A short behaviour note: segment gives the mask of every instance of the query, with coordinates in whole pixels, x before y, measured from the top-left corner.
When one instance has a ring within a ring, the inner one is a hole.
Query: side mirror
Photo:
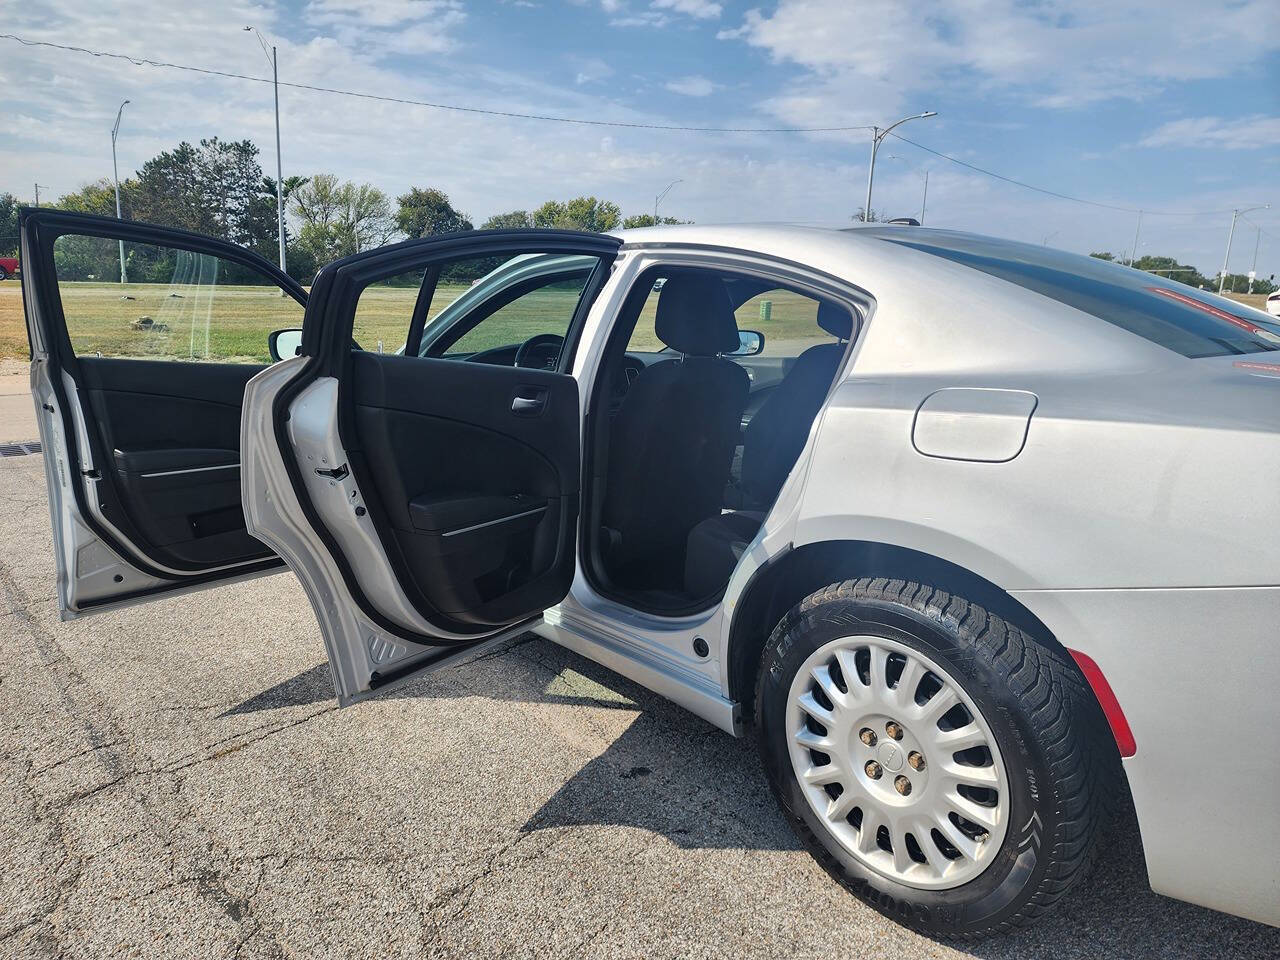
[[[302,330],[298,328],[290,328],[274,331],[269,334],[268,343],[269,353],[273,363],[299,355],[302,341]]]
[[[740,343],[738,349],[724,355],[734,357],[745,357],[758,355],[763,351],[765,343],[765,337],[762,332],[750,330],[739,330],[739,337]]]

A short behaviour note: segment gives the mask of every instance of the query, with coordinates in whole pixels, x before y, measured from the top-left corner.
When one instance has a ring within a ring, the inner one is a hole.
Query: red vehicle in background
[[[18,258],[4,257],[0,257],[0,281],[4,280],[19,273],[21,269]]]

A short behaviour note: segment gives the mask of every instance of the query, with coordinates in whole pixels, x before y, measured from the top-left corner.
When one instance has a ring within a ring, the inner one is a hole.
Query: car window
[[[368,285],[361,290],[353,320],[352,337],[358,347],[373,352],[392,353],[402,349],[405,345],[422,282],[424,270],[418,268]]]
[[[1093,258],[1034,248],[999,240],[971,237],[947,237],[933,242],[914,242],[893,238],[886,239],[987,273],[1082,311],[1186,357],[1197,358],[1280,350],[1280,338],[1248,307],[1202,291]]]
[[[747,297],[734,312],[739,330],[756,330],[765,335],[765,345],[760,357],[795,357],[813,344],[836,341],[835,337],[821,329],[817,323],[818,300],[786,288],[776,288]],[[667,348],[655,334],[656,309],[665,279],[656,280],[646,300],[627,346],[628,352],[657,352]],[[749,291],[734,288],[736,284],[744,281],[728,278],[732,299],[736,302]],[[757,290],[758,283],[751,281]]]
[[[508,258],[476,258],[448,263],[442,269],[429,306],[421,350],[421,355],[460,360],[499,348],[516,348],[535,336],[565,337],[598,258],[587,256],[525,255]]]
[[[75,355],[164,360],[269,363],[268,336],[274,330],[302,326],[304,307],[288,295],[268,275],[217,256],[171,247],[68,233],[56,238],[53,245],[54,269],[69,339]],[[121,251],[123,250],[125,279],[121,281]]]

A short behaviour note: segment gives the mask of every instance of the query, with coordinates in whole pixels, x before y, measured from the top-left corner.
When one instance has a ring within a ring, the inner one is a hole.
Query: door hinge
[[[346,463],[333,469],[316,468],[315,473],[320,476],[339,481],[347,477],[350,472]]]

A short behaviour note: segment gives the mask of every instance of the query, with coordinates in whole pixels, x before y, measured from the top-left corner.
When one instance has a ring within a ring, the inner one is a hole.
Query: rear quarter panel
[[[1280,923],[1280,774],[1276,692],[1280,687],[1280,548],[1276,489],[1280,474],[1280,379],[1252,372],[1229,357],[1192,361],[1046,298],[968,271],[945,269],[946,282],[864,281],[879,304],[817,430],[802,491],[784,537],[795,545],[831,540],[864,540],[906,547],[953,562],[1003,587],[1043,620],[1061,644],[1092,656],[1108,678],[1137,738],[1138,752],[1124,764],[1140,820],[1151,883],[1157,891],[1270,923]],[[1039,399],[1021,453],[1006,463],[990,463],[922,456],[910,440],[916,409],[929,394],[950,386],[1030,391]]]

